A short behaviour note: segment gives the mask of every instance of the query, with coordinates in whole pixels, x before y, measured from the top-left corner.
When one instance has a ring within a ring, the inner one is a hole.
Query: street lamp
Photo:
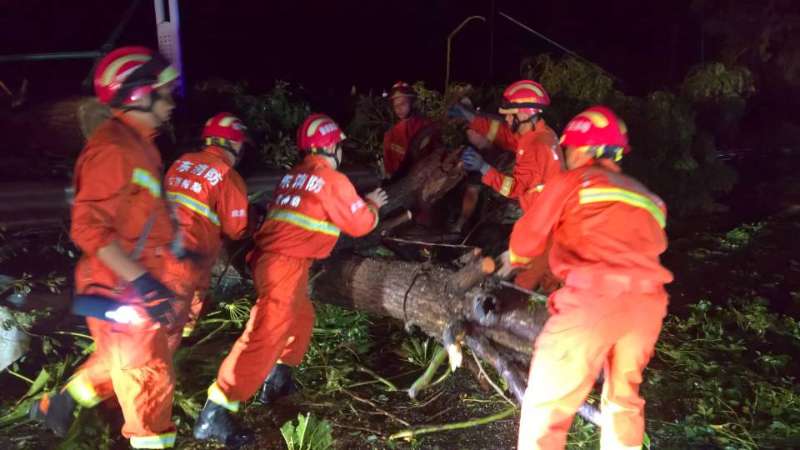
[[[446,69],[445,87],[444,92],[446,93],[449,85],[450,75],[451,47],[451,42],[453,37],[468,23],[473,20],[480,20],[486,22],[486,17],[476,15],[468,17],[463,21],[448,35],[447,42]]]

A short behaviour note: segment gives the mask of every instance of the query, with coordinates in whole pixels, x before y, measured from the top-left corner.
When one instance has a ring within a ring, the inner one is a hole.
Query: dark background
[[[269,86],[275,78],[302,84],[315,98],[328,99],[347,94],[354,84],[359,91],[387,89],[395,80],[423,80],[429,86],[440,90],[444,84],[446,37],[467,15],[490,16],[491,0],[409,0],[402,2],[365,1],[297,1],[291,2],[218,0],[181,1],[181,29],[185,72],[189,82],[214,77],[248,81],[254,88]],[[679,83],[689,67],[700,62],[708,44],[703,38],[698,14],[692,13],[690,0],[651,2],[629,0],[603,1],[564,0],[548,2],[495,0],[495,7],[596,63],[619,78],[619,86],[632,95]],[[120,21],[130,0],[24,0],[0,1],[0,54],[99,49]],[[495,21],[493,72],[491,78],[489,58],[489,23],[475,21],[467,25],[453,41],[452,79],[480,83],[504,84],[518,78],[520,58],[546,52],[560,55],[564,52],[497,15]],[[89,60],[0,64],[0,79],[12,85],[23,76],[30,78],[32,95],[72,94],[80,92],[82,81],[92,68]],[[141,44],[156,47],[156,28],[152,1],[143,0],[116,45]]]

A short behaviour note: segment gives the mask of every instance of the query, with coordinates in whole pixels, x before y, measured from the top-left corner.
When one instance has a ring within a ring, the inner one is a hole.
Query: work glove
[[[154,278],[151,274],[146,272],[131,282],[131,287],[136,297],[133,303],[140,303],[141,307],[150,318],[164,326],[171,327],[176,322],[177,318],[175,313],[172,307],[176,299],[175,293]]]
[[[510,252],[511,251],[507,250],[498,257],[499,267],[495,273],[496,276],[502,279],[508,279],[518,268],[512,265],[510,258]]]
[[[376,188],[376,189],[365,195],[365,199],[370,202],[378,208],[380,208],[385,205],[388,201],[388,196],[386,192],[381,188]]]
[[[448,108],[447,113],[447,117],[453,119],[462,119],[468,122],[472,122],[476,114],[473,109],[460,103],[456,103]]]
[[[471,172],[480,172],[482,176],[489,170],[491,166],[485,162],[481,155],[473,147],[467,147],[465,151],[463,152],[461,157],[465,170]]]

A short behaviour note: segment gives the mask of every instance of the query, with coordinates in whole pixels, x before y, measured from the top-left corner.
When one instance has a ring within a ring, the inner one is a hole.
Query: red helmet
[[[149,95],[156,89],[178,79],[178,72],[161,55],[145,47],[137,46],[130,46],[116,49],[106,55],[99,61],[94,74],[94,88],[99,101],[114,107],[123,107]]]
[[[416,93],[411,86],[407,83],[403,81],[397,81],[391,88],[388,96],[389,100],[393,100],[394,98],[403,97],[413,98],[416,97]]]
[[[568,122],[560,139],[561,146],[584,147],[588,149],[594,149],[596,157],[612,157],[617,160],[630,151],[626,125],[612,110],[604,106],[593,106],[580,113]]]
[[[504,101],[498,112],[502,114],[514,114],[518,113],[535,114],[550,104],[549,96],[540,84],[531,80],[520,80],[508,86],[503,93]]]
[[[326,147],[337,144],[346,138],[345,134],[341,130],[337,124],[331,118],[324,114],[314,113],[307,117],[298,129],[297,136],[297,144],[300,149],[304,151]]]
[[[230,146],[230,143],[243,143],[246,139],[246,127],[239,118],[227,112],[223,112],[214,116],[207,121],[204,127],[201,137],[206,145]]]

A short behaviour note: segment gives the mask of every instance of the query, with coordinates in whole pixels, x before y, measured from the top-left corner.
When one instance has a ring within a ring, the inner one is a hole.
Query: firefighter
[[[549,180],[563,171],[564,158],[553,130],[548,127],[540,113],[550,104],[549,96],[540,84],[531,80],[520,80],[508,86],[503,93],[504,102],[498,111],[505,116],[505,122],[477,115],[462,103],[456,103],[449,109],[448,116],[465,119],[469,122],[468,137],[473,146],[482,149],[492,145],[515,153],[515,162],[512,175],[505,175],[484,161],[479,151],[469,148],[462,155],[465,170],[480,173],[482,182],[505,197],[517,200],[523,212],[528,212],[530,206]],[[521,288],[532,289],[539,285],[546,291],[554,289],[559,283],[552,275],[547,266],[547,252],[529,263],[527,270],[519,273],[515,281]]]
[[[112,107],[113,115],[95,130],[76,161],[74,180],[75,196],[72,212],[70,236],[83,253],[74,273],[76,294],[94,294],[118,301],[137,319],[130,323],[118,323],[87,317],[87,324],[95,344],[95,350],[58,393],[45,396],[31,407],[31,416],[44,422],[57,436],[64,436],[70,427],[75,406],[92,407],[115,396],[126,419],[121,431],[133,448],[169,448],[175,444],[175,427],[171,419],[174,383],[173,365],[167,337],[177,322],[176,293],[186,288],[178,282],[168,282],[164,275],[167,267],[178,262],[171,252],[174,229],[162,191],[161,176],[163,170],[161,156],[153,141],[158,129],[169,121],[174,107],[172,89],[179,74],[162,56],[144,47],[123,47],[110,52],[99,61],[94,74],[94,87],[99,101]],[[116,316],[122,322],[132,316]]]
[[[601,449],[640,449],[644,431],[643,400],[639,395],[642,373],[652,355],[667,309],[668,297],[663,285],[672,281],[672,274],[660,264],[659,256],[668,247],[665,231],[666,209],[662,200],[637,181],[623,174],[618,163],[629,147],[624,123],[607,107],[595,106],[579,114],[568,123],[561,138],[566,154],[567,171],[548,181],[547,187],[513,228],[509,249],[504,255],[500,275],[507,275],[511,269],[542,253],[552,232],[553,240],[550,261],[554,273],[565,281],[565,286],[549,296],[548,307],[551,315],[536,340],[529,376],[530,383],[523,400],[518,449],[563,449],[575,413],[590,392],[599,372],[604,371]]]
[[[504,102],[499,109],[500,114],[505,115],[505,123],[486,117],[477,115],[462,103],[456,103],[450,108],[449,116],[466,119],[469,123],[468,138],[473,145],[480,148],[486,146],[486,141],[503,149],[514,152],[516,157],[513,173],[510,177],[503,174],[485,162],[481,154],[473,149],[468,149],[462,156],[465,170],[482,174],[482,182],[505,197],[517,199],[523,211],[527,211],[530,204],[542,189],[547,181],[563,170],[563,156],[558,144],[556,134],[547,125],[541,116],[542,110],[550,104],[549,97],[541,85],[533,80],[522,80],[509,85],[503,92]]]
[[[248,256],[258,294],[245,330],[219,368],[217,378],[208,389],[208,398],[194,426],[194,436],[201,440],[214,439],[234,448],[251,441],[252,433],[239,427],[230,413],[238,411],[240,403],[254,395],[260,386],[274,398],[290,390],[292,368],[299,365],[310,341],[314,319],[314,312],[307,290],[309,268],[314,260],[328,257],[341,232],[356,237],[366,235],[378,225],[378,209],[388,201],[385,192],[379,188],[361,198],[345,175],[337,170],[341,163],[344,134],[333,120],[323,114],[311,114],[298,129],[298,146],[306,156],[278,184],[263,224],[254,236],[256,247]]]
[[[246,128],[241,120],[232,114],[224,112],[216,115],[207,121],[202,132],[203,147],[201,151],[185,154],[175,161],[166,174],[165,181],[168,199],[174,204],[183,246],[195,255],[195,264],[183,266],[189,269],[184,276],[191,280],[194,287],[187,323],[183,328],[183,337],[190,336],[202,310],[204,293],[209,287],[211,270],[221,250],[223,235],[234,240],[242,239],[248,233],[248,202],[246,185],[235,168],[242,158],[246,139]]]
[[[398,81],[392,87],[389,94],[392,110],[398,121],[384,134],[383,146],[384,162],[384,177],[388,178],[403,176],[415,159],[436,148],[439,139],[438,130],[432,121],[416,111],[415,105],[416,93],[410,85],[402,81]],[[415,150],[418,154],[409,154]]]

